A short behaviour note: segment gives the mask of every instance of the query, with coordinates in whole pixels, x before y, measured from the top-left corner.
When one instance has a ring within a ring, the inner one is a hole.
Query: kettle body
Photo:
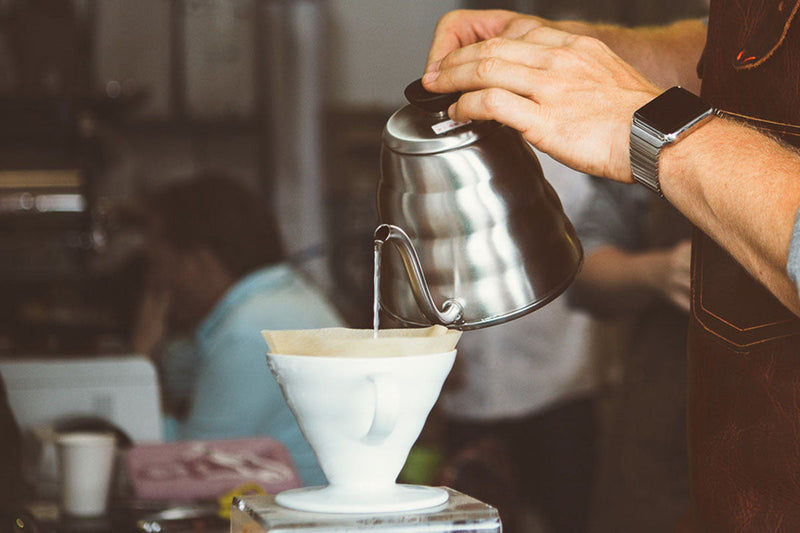
[[[556,298],[568,287],[580,269],[583,255],[581,244],[552,186],[547,182],[534,152],[516,130],[488,121],[460,125],[447,120],[448,95],[426,94],[427,98],[440,101],[419,106],[413,101],[390,117],[384,130],[381,157],[381,176],[378,187],[378,212],[381,223],[398,231],[376,231],[376,239],[396,242],[383,253],[380,289],[381,309],[404,324],[417,326],[438,323],[461,329],[474,329],[505,322],[539,308]],[[422,302],[427,297],[434,307],[461,307],[459,315],[432,313]],[[418,278],[415,268],[425,275],[422,282]],[[407,238],[392,238],[402,232]]]

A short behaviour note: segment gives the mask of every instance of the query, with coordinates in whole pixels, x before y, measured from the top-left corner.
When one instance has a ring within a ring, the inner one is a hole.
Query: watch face
[[[712,108],[697,96],[680,87],[673,87],[638,110],[636,114],[640,120],[661,133],[668,134],[679,130],[691,121]]]

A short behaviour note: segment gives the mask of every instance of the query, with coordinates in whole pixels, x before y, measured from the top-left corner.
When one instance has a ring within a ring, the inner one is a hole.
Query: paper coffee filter
[[[382,357],[429,354],[448,352],[454,350],[461,335],[460,331],[448,329],[439,325],[426,328],[391,329],[379,330],[379,335],[375,339],[373,329],[328,328],[299,330],[261,331],[271,353],[291,355],[308,355],[354,357]]]

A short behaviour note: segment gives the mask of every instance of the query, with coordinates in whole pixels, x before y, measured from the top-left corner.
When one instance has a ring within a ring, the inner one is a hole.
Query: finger
[[[686,312],[690,310],[691,301],[688,293],[673,293],[671,300],[678,308]]]
[[[481,60],[456,66],[433,73],[426,74],[423,78],[423,83],[428,90],[445,93],[456,92],[465,92],[490,88],[501,88],[525,96],[532,96],[531,90],[538,82],[539,76],[537,70],[524,65],[511,62],[498,58],[487,58]]]
[[[456,49],[490,38],[502,31],[512,17],[513,13],[499,10],[487,11],[457,10],[448,13],[441,18],[436,26],[426,65],[426,72],[430,71],[435,64]]]
[[[500,37],[504,37],[512,39],[518,39],[522,37],[531,30],[543,25],[546,23],[545,19],[533,16],[529,16],[522,18],[517,18],[511,21],[499,35]]]
[[[685,273],[689,273],[691,269],[691,241],[681,241],[675,248],[675,255],[674,253],[676,268]]]
[[[691,239],[682,239],[675,247],[675,249],[681,250],[681,253],[686,254],[690,254],[692,247],[692,243]]]
[[[470,37],[457,31],[447,32],[442,32],[439,36],[438,28],[436,33],[428,55],[425,72],[430,72],[436,70],[440,61],[453,51],[459,49],[466,44],[470,44]]]
[[[672,284],[675,290],[688,293],[691,288],[691,280],[689,276],[685,273],[677,273],[673,275]]]
[[[464,93],[450,109],[449,113],[450,117],[457,121],[478,120],[494,120],[523,133],[534,128],[540,109],[537,103],[529,99],[504,89],[496,88],[492,88]]]
[[[686,283],[688,283],[691,271],[691,261],[685,261],[683,257],[673,257],[671,263],[671,276],[676,282],[679,281],[683,284],[683,280],[687,280]]]
[[[544,47],[518,40],[497,37],[455,50],[444,58],[437,69],[441,71],[461,65],[492,58],[498,58],[510,62],[537,68],[544,67],[544,56],[546,51]]]
[[[531,29],[517,39],[525,42],[542,46],[555,47],[562,47],[569,46],[582,39],[590,39],[589,37],[581,36],[565,31],[542,25]]]

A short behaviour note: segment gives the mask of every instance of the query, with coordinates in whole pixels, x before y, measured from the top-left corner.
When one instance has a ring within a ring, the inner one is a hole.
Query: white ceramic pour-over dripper
[[[396,479],[433,406],[457,354],[454,350],[446,353],[390,357],[334,357],[267,354],[269,365],[329,481],[329,486],[296,489],[279,493],[275,502],[285,507],[306,511],[344,513],[398,512],[431,507],[445,503],[448,497],[445,491],[437,488],[396,484]]]

